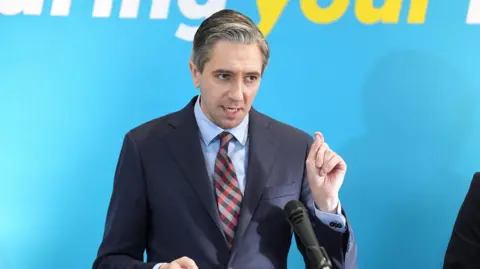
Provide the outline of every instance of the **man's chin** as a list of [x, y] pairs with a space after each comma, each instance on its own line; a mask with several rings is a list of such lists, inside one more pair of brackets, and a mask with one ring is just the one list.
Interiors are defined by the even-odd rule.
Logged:
[[236, 127], [240, 125], [241, 121], [242, 120], [237, 118], [233, 119], [225, 119], [225, 118], [220, 121], [219, 127], [223, 129], [231, 129]]

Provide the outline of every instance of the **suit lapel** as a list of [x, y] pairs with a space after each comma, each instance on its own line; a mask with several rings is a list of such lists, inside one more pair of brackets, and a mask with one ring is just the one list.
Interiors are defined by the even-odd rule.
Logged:
[[205, 161], [200, 142], [198, 126], [195, 119], [193, 107], [197, 98], [194, 98], [186, 107], [177, 114], [173, 115], [169, 123], [174, 129], [166, 139], [169, 148], [181, 167], [193, 189], [208, 213], [219, 229], [223, 237], [223, 232], [220, 224], [220, 220], [218, 212], [212, 183], [209, 179], [207, 172]]
[[250, 114], [249, 137], [249, 145], [248, 168], [246, 178], [246, 185], [241, 209], [239, 222], [236, 231], [232, 251], [234, 251], [242, 239], [247, 228], [258, 205], [264, 189], [273, 164], [276, 148], [278, 144], [274, 135], [269, 132], [270, 123], [266, 117], [258, 113], [252, 108]]
[[[211, 181], [208, 176], [204, 157], [200, 143], [199, 130], [195, 118], [193, 109], [196, 99], [195, 97], [185, 108], [177, 113], [172, 115], [168, 121], [170, 126], [174, 129], [166, 138], [166, 142], [172, 153], [178, 162], [185, 174], [187, 179], [211, 218], [217, 226], [223, 238], [223, 230], [221, 226], [213, 186]], [[270, 122], [266, 117], [257, 112], [252, 108], [250, 112], [249, 135], [249, 144], [248, 167], [246, 178], [246, 184], [239, 222], [237, 226], [232, 251], [233, 254], [244, 234], [260, 201], [264, 189], [267, 183], [270, 172], [271, 171], [278, 142], [276, 136], [270, 133]]]

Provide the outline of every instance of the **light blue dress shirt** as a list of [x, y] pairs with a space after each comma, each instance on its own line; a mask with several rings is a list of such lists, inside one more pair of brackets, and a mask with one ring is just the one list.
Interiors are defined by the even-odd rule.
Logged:
[[[236, 127], [231, 129], [225, 130], [221, 128], [208, 119], [200, 107], [200, 97], [199, 97], [194, 107], [194, 113], [200, 132], [200, 137], [199, 137], [206, 163], [208, 175], [212, 182], [211, 186], [213, 187], [214, 162], [220, 146], [219, 140], [217, 136], [224, 131], [230, 132], [235, 137], [230, 142], [228, 146], [228, 155], [233, 163], [234, 168], [241, 192], [244, 193], [246, 182], [246, 172], [248, 165], [248, 136], [249, 116], [247, 115], [241, 123]], [[321, 221], [333, 229], [339, 232], [345, 232], [346, 221], [345, 217], [341, 214], [341, 207], [339, 203], [337, 214], [332, 214], [323, 212], [314, 207], [316, 215]], [[329, 224], [333, 222], [341, 224], [341, 228], [338, 228]], [[152, 269], [158, 269], [164, 263], [159, 263]]]

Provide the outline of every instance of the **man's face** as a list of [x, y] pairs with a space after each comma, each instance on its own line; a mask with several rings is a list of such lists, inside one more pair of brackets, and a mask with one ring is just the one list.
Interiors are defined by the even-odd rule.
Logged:
[[259, 88], [261, 78], [263, 59], [261, 52], [257, 44], [250, 44], [248, 45], [223, 41], [219, 41], [212, 48], [209, 55], [209, 61], [206, 62], [202, 73], [190, 62], [190, 66], [195, 86], [200, 89], [202, 110], [211, 121], [223, 129], [229, 129], [238, 126], [248, 113], [250, 109]]

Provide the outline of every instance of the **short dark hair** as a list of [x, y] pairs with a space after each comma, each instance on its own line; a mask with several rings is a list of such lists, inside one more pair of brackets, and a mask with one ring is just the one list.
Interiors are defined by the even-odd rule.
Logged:
[[211, 49], [217, 41], [224, 40], [246, 44], [250, 44], [257, 43], [263, 56], [262, 74], [267, 66], [270, 54], [269, 46], [264, 36], [253, 21], [245, 15], [237, 11], [229, 9], [223, 9], [213, 14], [204, 20], [196, 31], [193, 42], [193, 47], [191, 60], [200, 72], [203, 72], [205, 64], [209, 59], [209, 54]]

